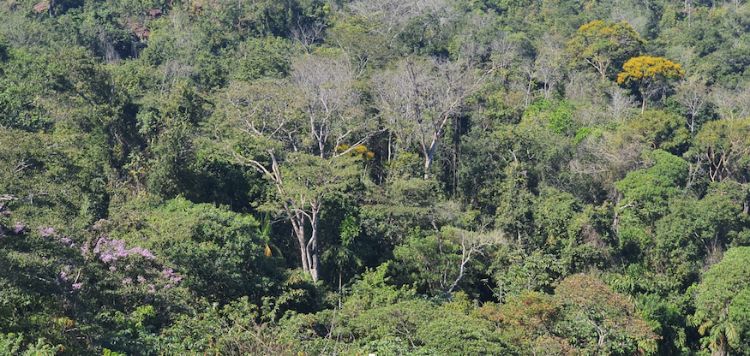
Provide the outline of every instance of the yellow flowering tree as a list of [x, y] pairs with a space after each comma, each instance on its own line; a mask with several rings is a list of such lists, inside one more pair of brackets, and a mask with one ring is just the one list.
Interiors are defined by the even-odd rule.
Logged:
[[664, 91], [668, 86], [670, 81], [683, 77], [685, 73], [680, 64], [671, 61], [663, 57], [645, 56], [639, 56], [630, 59], [623, 64], [623, 71], [618, 74], [617, 79], [617, 84], [634, 84], [637, 86], [642, 98], [642, 112], [645, 111], [646, 104], [648, 97], [653, 96]]

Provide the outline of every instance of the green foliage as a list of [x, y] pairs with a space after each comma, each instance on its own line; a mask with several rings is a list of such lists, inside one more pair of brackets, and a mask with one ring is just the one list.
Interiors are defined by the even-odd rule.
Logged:
[[35, 63], [34, 58], [30, 53], [9, 51], [6, 44], [3, 48], [3, 60], [0, 68], [0, 81], [3, 89], [0, 93], [0, 124], [4, 127], [10, 127], [28, 130], [37, 130], [49, 127], [51, 119], [44, 109], [34, 104], [33, 95], [45, 91], [46, 78], [40, 63]]
[[736, 247], [728, 250], [720, 262], [711, 267], [702, 277], [701, 282], [694, 289], [696, 310], [691, 320], [698, 326], [703, 348], [717, 353], [740, 352], [747, 352], [746, 336], [748, 332], [747, 315], [749, 306], [748, 301], [748, 284], [750, 272], [747, 261], [750, 256], [750, 247]]
[[530, 255], [526, 256], [521, 253], [508, 251], [505, 255], [499, 254], [492, 266], [494, 273], [493, 277], [496, 285], [493, 292], [500, 301], [504, 301], [511, 297], [519, 295], [527, 291], [538, 291], [551, 292], [560, 279], [566, 273], [563, 261], [558, 260], [556, 256], [549, 254], [544, 254], [539, 251], [535, 251]]
[[573, 117], [574, 108], [571, 104], [565, 101], [557, 102], [552, 102], [548, 100], [540, 100], [527, 108], [523, 115], [525, 120], [539, 120], [543, 123], [546, 123], [548, 129], [554, 133], [569, 136], [573, 134], [576, 130], [574, 126]]
[[502, 354], [509, 351], [505, 341], [495, 331], [491, 323], [474, 317], [455, 312], [446, 311], [444, 314], [428, 323], [417, 331], [417, 335], [424, 343], [424, 349], [431, 353], [444, 354]]
[[159, 352], [170, 354], [177, 353], [193, 353], [197, 352], [227, 354], [270, 353], [284, 353], [289, 351], [287, 347], [278, 343], [265, 325], [256, 322], [258, 311], [256, 306], [249, 302], [247, 298], [240, 298], [222, 307], [208, 306], [192, 315], [184, 315], [160, 335], [158, 347]]
[[677, 155], [684, 152], [689, 142], [690, 135], [684, 123], [684, 119], [674, 114], [663, 111], [653, 110], [648, 110], [639, 117], [637, 117], [628, 122], [622, 129], [622, 134], [628, 136], [627, 140], [639, 142], [651, 148], [664, 150]]
[[693, 146], [688, 154], [707, 170], [709, 181], [720, 181], [727, 178], [731, 178], [744, 183], [749, 176], [748, 169], [748, 154], [750, 147], [746, 133], [750, 128], [750, 119], [734, 120], [723, 119], [706, 123], [696, 135]]
[[620, 247], [626, 250], [631, 249], [642, 252], [653, 240], [650, 225], [667, 213], [669, 207], [662, 203], [670, 201], [679, 195], [688, 175], [688, 163], [682, 159], [664, 151], [656, 150], [647, 154], [646, 158], [653, 162], [651, 167], [644, 169], [630, 172], [625, 178], [615, 184], [622, 197], [616, 207], [619, 219], [617, 228], [620, 240]]
[[500, 190], [500, 200], [497, 204], [496, 218], [495, 225], [520, 243], [524, 238], [528, 238], [529, 234], [529, 228], [532, 217], [532, 206], [533, 196], [529, 189], [529, 183], [528, 171], [524, 170], [523, 166], [519, 164], [513, 164], [506, 167], [506, 179], [501, 183]]
[[23, 335], [18, 335], [11, 333], [9, 334], [0, 334], [0, 351], [5, 355], [38, 356], [52, 356], [57, 354], [62, 349], [59, 345], [56, 347], [49, 344], [43, 339], [39, 339], [34, 343], [30, 343], [23, 348]]
[[0, 163], [9, 169], [0, 170], [0, 192], [19, 198], [12, 200], [10, 205], [16, 212], [18, 218], [32, 224], [55, 226], [86, 227], [106, 214], [106, 205], [109, 197], [106, 188], [107, 157], [104, 149], [95, 142], [88, 144], [78, 141], [78, 135], [33, 133], [10, 129], [0, 129], [0, 134], [14, 144], [0, 144]]
[[463, 290], [471, 292], [470, 288], [462, 287], [473, 285], [483, 265], [484, 243], [496, 243], [500, 241], [482, 241], [491, 238], [487, 236], [449, 226], [444, 226], [439, 233], [425, 237], [413, 235], [394, 249], [394, 255], [393, 274], [398, 276], [396, 283], [401, 284], [411, 285], [420, 293], [431, 295], [441, 295], [445, 293], [451, 293], [458, 286]]
[[259, 39], [251, 38], [239, 46], [236, 56], [240, 59], [238, 66], [234, 70], [233, 77], [237, 79], [246, 81], [258, 79], [264, 77], [282, 77], [288, 74], [291, 66], [290, 55], [292, 50], [290, 44], [284, 39], [273, 37], [268, 37]]
[[254, 1], [80, 0], [0, 0], [0, 354], [26, 355], [69, 354], [524, 354], [750, 354], [750, 301], [745, 246], [750, 244], [750, 109], [750, 6], [747, 2], [454, 0], [258, 0]]
[[544, 245], [551, 247], [549, 248], [559, 247], [567, 238], [569, 226], [577, 214], [580, 210], [580, 203], [572, 194], [549, 187], [544, 187], [540, 193], [533, 212], [534, 216], [535, 224], [537, 228], [536, 234], [543, 240]]
[[575, 60], [582, 64], [594, 67], [602, 77], [611, 77], [622, 65], [628, 59], [639, 53], [642, 49], [644, 42], [639, 35], [627, 22], [611, 23], [600, 20], [595, 20], [581, 26], [567, 45], [567, 49], [572, 55]]
[[691, 275], [696, 276], [699, 270], [699, 261], [705, 258], [713, 258], [712, 254], [718, 253], [717, 248], [721, 246], [731, 245], [736, 238], [738, 234], [747, 223], [747, 219], [742, 212], [742, 206], [730, 196], [731, 192], [723, 187], [713, 187], [715, 188], [700, 200], [688, 199], [681, 199], [670, 202], [670, 213], [656, 223], [655, 237], [656, 241], [654, 250], [650, 257], [658, 267], [654, 269], [669, 271], [670, 275], [686, 281]]
[[413, 290], [405, 286], [398, 288], [389, 284], [391, 277], [388, 276], [389, 264], [387, 263], [377, 267], [376, 269], [367, 271], [351, 286], [352, 294], [345, 302], [346, 308], [356, 311], [364, 310], [382, 306], [390, 305], [402, 300], [413, 298], [415, 294]]
[[136, 243], [140, 243], [166, 258], [174, 265], [181, 267], [177, 272], [185, 274], [184, 284], [199, 295], [213, 301], [224, 303], [242, 296], [249, 296], [253, 302], [259, 303], [261, 297], [278, 288], [284, 273], [277, 269], [278, 259], [264, 255], [264, 247], [270, 242], [258, 233], [259, 224], [252, 216], [242, 215], [208, 204], [194, 204], [182, 198], [176, 198], [163, 205], [144, 210], [143, 214], [133, 215], [131, 208], [124, 210], [123, 215], [113, 218], [114, 227], [112, 235]]
[[619, 203], [619, 210], [631, 211], [641, 220], [645, 222], [652, 222], [665, 213], [667, 207], [661, 203], [680, 193], [680, 189], [686, 182], [688, 170], [688, 163], [682, 159], [667, 152], [656, 150], [646, 154], [645, 158], [652, 162], [649, 168], [631, 172], [622, 180], [615, 184], [623, 196]]
[[383, 245], [392, 247], [413, 234], [421, 235], [421, 231], [429, 229], [433, 220], [446, 220], [438, 214], [439, 188], [436, 181], [416, 178], [408, 179], [394, 179], [382, 190], [375, 190], [372, 204], [363, 206], [361, 213], [361, 223], [364, 234], [377, 238]]

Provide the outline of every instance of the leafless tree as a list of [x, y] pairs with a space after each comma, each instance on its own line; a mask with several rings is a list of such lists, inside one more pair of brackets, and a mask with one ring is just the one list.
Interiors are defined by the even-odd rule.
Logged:
[[[219, 123], [231, 125], [251, 137], [279, 142], [286, 150], [295, 152], [300, 150], [303, 140], [304, 133], [302, 129], [305, 125], [299, 118], [300, 104], [296, 99], [299, 95], [295, 89], [285, 82], [273, 81], [259, 81], [252, 84], [244, 82], [232, 82], [225, 90], [221, 92], [216, 100], [217, 106], [215, 115], [222, 117]], [[214, 127], [208, 127], [217, 138], [228, 128], [218, 125]]]
[[316, 42], [320, 41], [323, 37], [325, 26], [322, 22], [304, 23], [298, 22], [296, 27], [292, 28], [292, 36], [296, 42], [297, 42], [309, 53]]
[[625, 177], [627, 172], [642, 166], [643, 162], [642, 153], [646, 146], [636, 140], [624, 140], [615, 133], [606, 133], [601, 136], [592, 136], [585, 139], [576, 147], [577, 151], [574, 158], [570, 161], [569, 166], [572, 173], [591, 177], [609, 189], [610, 193], [614, 193], [614, 183]]
[[516, 62], [519, 56], [518, 51], [518, 45], [503, 34], [500, 34], [499, 38], [495, 40], [491, 43], [491, 54], [492, 68], [495, 70], [507, 70]]
[[688, 26], [689, 28], [691, 25], [691, 19], [693, 11], [692, 7], [692, 0], [683, 0], [683, 11], [685, 14]]
[[533, 98], [533, 89], [535, 82], [534, 78], [535, 68], [535, 63], [530, 60], [521, 62], [520, 69], [522, 73], [523, 82], [524, 90], [524, 108], [528, 107], [531, 103]]
[[487, 60], [493, 60], [492, 55], [496, 53], [500, 54], [508, 51], [504, 47], [510, 45], [512, 46], [503, 33], [497, 30], [491, 15], [471, 13], [466, 20], [466, 24], [457, 36], [456, 41], [459, 44], [460, 48], [456, 53], [460, 60], [470, 64], [476, 66]]
[[307, 55], [293, 62], [292, 82], [299, 92], [303, 102], [302, 108], [309, 122], [308, 127], [311, 139], [317, 147], [317, 154], [322, 158], [336, 156], [336, 147], [346, 142], [352, 143], [351, 148], [368, 140], [369, 135], [363, 135], [357, 140], [353, 139], [353, 134], [362, 132], [372, 128], [373, 122], [362, 117], [358, 104], [360, 96], [354, 86], [354, 73], [349, 61], [343, 58], [331, 58], [319, 56]]
[[448, 13], [450, 8], [449, 2], [445, 0], [359, 0], [350, 4], [351, 10], [357, 15], [368, 20], [373, 23], [378, 24], [373, 30], [379, 35], [385, 37], [389, 44], [393, 44], [406, 28], [410, 21], [417, 17], [428, 14], [437, 15], [441, 13]]
[[542, 85], [542, 92], [546, 100], [549, 98], [553, 89], [563, 79], [563, 56], [564, 50], [562, 46], [564, 40], [558, 36], [546, 34], [543, 37], [539, 47], [539, 51], [533, 66], [533, 78]]
[[720, 88], [713, 89], [713, 95], [711, 95], [712, 102], [714, 103], [721, 118], [726, 119], [741, 119], [750, 116], [750, 87], [746, 87], [737, 89]]
[[690, 77], [679, 84], [676, 90], [676, 98], [681, 105], [685, 108], [689, 117], [687, 124], [691, 133], [694, 133], [696, 128], [696, 117], [706, 106], [709, 96], [709, 91], [704, 82], [700, 79], [696, 77]]
[[608, 91], [609, 97], [609, 105], [608, 110], [613, 119], [617, 121], [622, 121], [635, 106], [635, 102], [631, 96], [623, 89], [613, 85]]
[[[414, 142], [418, 145], [424, 160], [424, 176], [427, 180], [440, 141], [451, 118], [459, 113], [467, 98], [478, 89], [485, 76], [477, 76], [472, 69], [458, 62], [441, 62], [436, 60], [422, 61], [410, 58], [403, 61], [394, 69], [377, 76], [373, 80], [376, 102], [392, 135], [396, 138], [395, 147], [407, 147]], [[389, 144], [389, 159], [394, 153]]]
[[505, 242], [503, 234], [499, 231], [479, 232], [475, 232], [458, 229], [450, 229], [454, 231], [455, 237], [461, 246], [461, 256], [458, 273], [455, 278], [445, 291], [449, 294], [452, 293], [464, 277], [466, 273], [466, 269], [469, 263], [476, 257], [485, 253], [487, 248]]
[[565, 86], [565, 95], [567, 99], [578, 102], [584, 102], [591, 101], [592, 99], [598, 99], [601, 95], [600, 91], [599, 79], [597, 76], [587, 71], [573, 71], [569, 73]]
[[[264, 147], [256, 152], [247, 147], [233, 147], [241, 144], [230, 141], [226, 147], [238, 163], [249, 166], [260, 173], [273, 184], [280, 201], [285, 219], [290, 222], [299, 247], [303, 270], [310, 273], [309, 257], [306, 251], [307, 241], [305, 230], [307, 220], [303, 211], [309, 202], [287, 194], [285, 186], [286, 181], [278, 158], [277, 149], [298, 152], [302, 146], [305, 133], [299, 126], [305, 122], [298, 119], [301, 108], [295, 99], [296, 93], [288, 83], [269, 82], [252, 85], [240, 82], [231, 84], [217, 99], [217, 115], [223, 118], [219, 122], [226, 123]], [[216, 127], [210, 128], [217, 139], [222, 137], [226, 128], [218, 124]]]

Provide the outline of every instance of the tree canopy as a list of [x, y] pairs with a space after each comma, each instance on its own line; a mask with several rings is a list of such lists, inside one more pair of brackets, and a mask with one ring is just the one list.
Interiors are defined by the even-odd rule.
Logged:
[[190, 1], [144, 0], [0, 0], [0, 355], [170, 355], [174, 354], [595, 355], [750, 355], [750, 3], [744, 1], [316, 0]]

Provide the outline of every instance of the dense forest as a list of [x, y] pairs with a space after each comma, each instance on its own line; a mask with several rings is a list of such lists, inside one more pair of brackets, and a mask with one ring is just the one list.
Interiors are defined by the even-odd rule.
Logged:
[[0, 0], [0, 355], [238, 355], [242, 354], [447, 355], [750, 355], [750, 2], [735, 0]]

